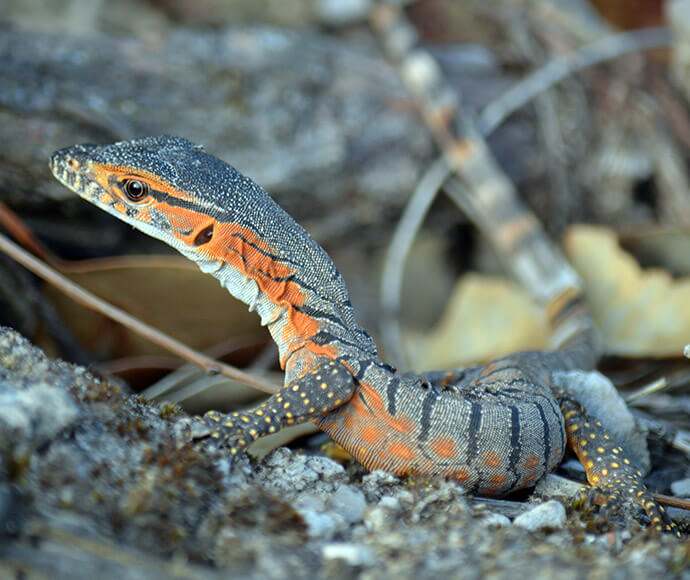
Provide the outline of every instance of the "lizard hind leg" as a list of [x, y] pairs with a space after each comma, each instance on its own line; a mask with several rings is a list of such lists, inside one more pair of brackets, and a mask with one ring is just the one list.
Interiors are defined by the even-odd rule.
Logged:
[[216, 445], [227, 447], [231, 455], [236, 455], [258, 438], [278, 431], [281, 427], [303, 423], [313, 418], [336, 409], [350, 398], [354, 392], [356, 383], [350, 371], [341, 363], [329, 359], [309, 367], [301, 374], [259, 405], [250, 409], [225, 414], [215, 411], [209, 411], [201, 417], [194, 417], [192, 423], [192, 435], [194, 439], [209, 438], [216, 441]]
[[622, 509], [626, 502], [636, 506], [638, 513], [638, 520], [658, 531], [679, 535], [677, 528], [664, 509], [655, 499], [643, 483], [642, 474], [626, 455], [624, 451], [612, 438], [598, 420], [588, 414], [580, 403], [561, 390], [556, 395], [565, 420], [568, 446], [573, 450], [584, 467], [590, 488], [585, 488], [575, 503], [600, 505], [600, 515], [605, 517], [607, 513], [614, 513]]

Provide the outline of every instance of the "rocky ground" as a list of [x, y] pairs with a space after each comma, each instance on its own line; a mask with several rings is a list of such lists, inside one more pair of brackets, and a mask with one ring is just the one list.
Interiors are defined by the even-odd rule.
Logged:
[[325, 456], [280, 448], [260, 462], [246, 457], [231, 467], [222, 451], [212, 451], [190, 443], [185, 416], [174, 406], [149, 403], [81, 367], [50, 359], [11, 329], [3, 329], [0, 340], [0, 577], [139, 578], [301, 578], [480, 577], [585, 578], [690, 578], [690, 543], [668, 536], [658, 537], [630, 526], [607, 533], [592, 525], [588, 516], [565, 509], [559, 500], [525, 496], [520, 502], [473, 499], [452, 482], [403, 479], [381, 472], [367, 473], [356, 464], [343, 465]]

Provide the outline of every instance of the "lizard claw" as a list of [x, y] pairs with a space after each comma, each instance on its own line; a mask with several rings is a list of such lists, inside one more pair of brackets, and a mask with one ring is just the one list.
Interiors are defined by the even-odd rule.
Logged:
[[633, 516], [638, 523], [655, 531], [679, 535], [677, 528], [664, 509], [654, 498], [643, 482], [643, 475], [626, 455], [624, 449], [616, 444], [599, 420], [587, 414], [581, 404], [563, 391], [558, 391], [557, 396], [565, 420], [568, 443], [574, 450], [585, 469], [591, 487], [582, 490], [574, 503], [575, 507], [599, 506], [599, 519], [609, 524], [619, 517]]
[[189, 423], [192, 439], [195, 440], [208, 438], [215, 429], [213, 425], [206, 421], [200, 416], [194, 416]]
[[577, 509], [592, 510], [599, 508], [595, 523], [604, 527], [609, 527], [623, 524], [626, 519], [633, 519], [644, 528], [649, 528], [657, 532], [669, 533], [681, 537], [678, 529], [664, 508], [656, 501], [648, 490], [640, 485], [632, 485], [629, 490], [632, 495], [623, 497], [622, 486], [612, 485], [587, 487], [581, 489], [573, 501], [573, 507]]
[[224, 415], [216, 411], [210, 411], [201, 416], [195, 416], [192, 420], [191, 424], [192, 440], [203, 440], [204, 447], [214, 449], [224, 448], [229, 450], [231, 457], [236, 456], [254, 440], [253, 431], [245, 433], [243, 422], [239, 420], [240, 414], [236, 413]]

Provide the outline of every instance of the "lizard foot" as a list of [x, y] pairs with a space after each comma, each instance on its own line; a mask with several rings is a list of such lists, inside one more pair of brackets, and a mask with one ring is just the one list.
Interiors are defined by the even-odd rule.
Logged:
[[612, 438], [597, 419], [589, 415], [579, 403], [560, 390], [557, 395], [565, 421], [568, 445], [572, 448], [585, 469], [590, 488], [585, 488], [576, 500], [575, 506], [599, 506], [600, 518], [609, 522], [615, 519], [616, 513], [625, 516], [629, 507], [634, 507], [634, 516], [639, 523], [656, 531], [680, 535], [677, 528], [664, 509], [653, 497], [651, 493], [644, 485], [641, 472], [635, 467], [622, 448]]
[[236, 456], [257, 439], [265, 435], [274, 433], [282, 427], [302, 423], [336, 409], [351, 397], [355, 388], [355, 382], [349, 370], [343, 365], [335, 361], [328, 360], [312, 366], [306, 372], [290, 382], [273, 395], [254, 408], [227, 414], [211, 411], [193, 419], [191, 427], [193, 439], [209, 439], [207, 444], [228, 449], [231, 456]]
[[574, 509], [597, 509], [597, 522], [607, 527], [627, 518], [631, 517], [643, 527], [652, 529], [657, 532], [669, 533], [680, 538], [679, 530], [664, 508], [654, 499], [652, 495], [641, 482], [640, 478], [636, 476], [631, 479], [614, 480], [610, 483], [602, 485], [582, 488], [575, 498], [573, 504]]
[[269, 424], [260, 431], [252, 420], [252, 413], [256, 413], [258, 408], [247, 411], [224, 414], [214, 411], [210, 411], [201, 416], [194, 416], [191, 423], [192, 439], [197, 440], [204, 440], [204, 447], [227, 448], [231, 456], [237, 455], [261, 435], [277, 431], [277, 426]]

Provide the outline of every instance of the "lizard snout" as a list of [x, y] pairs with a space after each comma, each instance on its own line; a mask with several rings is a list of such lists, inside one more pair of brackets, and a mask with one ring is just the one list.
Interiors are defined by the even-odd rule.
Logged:
[[88, 155], [96, 146], [92, 145], [77, 145], [71, 147], [62, 149], [55, 152], [50, 156], [49, 166], [54, 176], [61, 182], [79, 193], [83, 182], [82, 177], [87, 175], [89, 166]]

